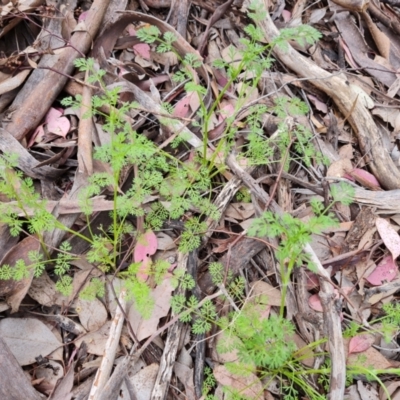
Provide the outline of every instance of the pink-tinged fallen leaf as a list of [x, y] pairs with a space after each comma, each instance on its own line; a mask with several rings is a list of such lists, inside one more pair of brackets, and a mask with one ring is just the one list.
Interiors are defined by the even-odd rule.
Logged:
[[261, 320], [264, 319], [268, 319], [272, 307], [269, 305], [263, 305], [261, 309], [261, 307], [258, 309], [259, 317]]
[[38, 126], [32, 135], [28, 143], [28, 148], [32, 147], [35, 143], [40, 143], [45, 134], [44, 129], [42, 124]]
[[216, 69], [213, 70], [216, 79], [219, 86], [223, 87], [227, 84], [229, 80], [220, 70]]
[[85, 21], [89, 13], [88, 11], [85, 11], [81, 13], [78, 19], [78, 22]]
[[291, 18], [292, 14], [291, 12], [285, 9], [282, 11], [282, 15], [284, 22], [289, 22]]
[[171, 273], [174, 271], [177, 265], [177, 263], [174, 263], [173, 265], [172, 263], [168, 269], [168, 272]]
[[222, 385], [227, 387], [232, 388], [242, 396], [248, 398], [256, 400], [264, 399], [264, 386], [256, 375], [251, 372], [247, 372], [244, 376], [244, 374], [234, 374], [227, 369], [224, 365], [216, 365], [213, 371], [214, 376], [218, 383]]
[[179, 117], [186, 118], [190, 111], [190, 100], [191, 94], [188, 94], [178, 101], [175, 106], [172, 115], [176, 117]]
[[140, 43], [133, 46], [133, 49], [136, 55], [138, 55], [145, 59], [149, 59], [151, 58], [150, 51], [150, 47], [148, 44], [144, 43]]
[[208, 139], [213, 140], [214, 140], [220, 137], [225, 130], [226, 126], [226, 122], [224, 121], [223, 121], [220, 123], [214, 128], [208, 131]]
[[364, 352], [366, 350], [371, 347], [371, 346], [374, 339], [372, 336], [372, 340], [371, 342], [371, 337], [368, 335], [358, 335], [350, 339], [349, 346], [349, 354], [356, 353]]
[[318, 276], [314, 273], [310, 271], [306, 271], [306, 286], [307, 290], [311, 290], [316, 288], [319, 287], [319, 280]]
[[323, 310], [320, 298], [318, 294], [313, 294], [315, 295], [310, 296], [309, 301], [309, 306], [314, 310], [319, 312], [323, 312]]
[[347, 179], [353, 182], [356, 180], [350, 175], [346, 173], [347, 174], [344, 174], [343, 178]]
[[140, 266], [136, 275], [139, 281], [146, 282], [149, 277], [150, 267], [151, 269], [152, 262], [151, 258], [147, 257], [142, 261], [142, 262]]
[[346, 54], [346, 59], [352, 67], [353, 68], [358, 68], [358, 64], [354, 61], [351, 50], [349, 48], [344, 41], [340, 38], [339, 37], [340, 44], [341, 46], [344, 50]]
[[128, 32], [130, 36], [136, 36], [136, 29], [132, 26], [134, 25], [130, 25], [128, 28]]
[[[323, 312], [323, 309], [320, 298], [318, 294], [315, 294], [309, 297], [309, 306], [314, 310], [319, 312]], [[341, 289], [344, 294], [344, 295], [348, 295], [353, 291], [353, 287], [344, 287]], [[337, 289], [332, 290], [335, 294], [335, 299], [339, 298], [340, 295]]]
[[234, 108], [232, 104], [228, 102], [224, 101], [221, 104], [222, 106], [218, 115], [218, 120], [219, 124], [211, 130], [209, 131], [208, 135], [209, 139], [213, 140], [219, 138], [225, 130], [226, 126], [225, 119], [232, 116], [234, 113]]
[[400, 254], [400, 236], [387, 220], [382, 218], [376, 218], [376, 226], [379, 233], [383, 241], [387, 248], [391, 253], [395, 260]]
[[349, 173], [349, 174], [359, 183], [367, 188], [371, 189], [372, 190], [382, 190], [382, 189], [378, 181], [375, 177], [375, 176], [368, 172], [362, 169], [356, 168]]
[[310, 94], [307, 96], [314, 105], [318, 111], [320, 111], [326, 114], [328, 113], [328, 108], [326, 104], [318, 99], [318, 98]]
[[398, 268], [396, 264], [391, 255], [390, 255], [383, 258], [382, 260], [373, 271], [366, 279], [370, 284], [378, 286], [385, 282], [389, 282], [393, 280], [398, 274]]
[[150, 230], [145, 233], [139, 237], [134, 251], [134, 262], [138, 262], [143, 261], [147, 258], [155, 253], [157, 249], [157, 238], [155, 234]]
[[201, 104], [200, 98], [198, 93], [194, 92], [190, 92], [191, 96], [190, 97], [190, 106], [191, 110], [193, 113], [196, 112], [200, 108]]
[[63, 114], [63, 112], [55, 108], [51, 107], [47, 113], [45, 117], [45, 123], [48, 123], [62, 116]]
[[70, 123], [68, 118], [64, 117], [60, 117], [48, 122], [47, 127], [48, 131], [52, 133], [56, 134], [65, 138], [67, 135], [70, 129]]
[[226, 103], [221, 107], [219, 116], [218, 118], [220, 122], [221, 122], [227, 118], [233, 116], [234, 112], [234, 108], [232, 104], [228, 103]]

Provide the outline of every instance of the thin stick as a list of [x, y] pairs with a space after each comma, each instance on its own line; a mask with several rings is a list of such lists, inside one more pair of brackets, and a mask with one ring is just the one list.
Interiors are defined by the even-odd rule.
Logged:
[[98, 370], [89, 395], [89, 400], [96, 400], [100, 397], [101, 393], [107, 382], [111, 374], [117, 348], [121, 334], [124, 318], [122, 308], [125, 308], [126, 304], [126, 291], [122, 290], [119, 297], [119, 302], [122, 306], [117, 308], [110, 330], [109, 337], [106, 343], [104, 354], [100, 367]]

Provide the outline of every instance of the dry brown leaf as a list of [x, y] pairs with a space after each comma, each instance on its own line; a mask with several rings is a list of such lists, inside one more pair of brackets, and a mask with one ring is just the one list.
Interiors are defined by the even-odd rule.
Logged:
[[28, 295], [35, 300], [40, 304], [47, 307], [51, 307], [55, 304], [57, 304], [57, 298], [59, 297], [59, 293], [57, 292], [55, 282], [51, 280], [51, 279], [45, 270], [39, 278], [34, 278], [29, 289]]
[[365, 10], [362, 14], [365, 21], [368, 27], [376, 45], [380, 53], [385, 59], [389, 60], [390, 54], [390, 49], [391, 45], [390, 40], [375, 24], [369, 14]]
[[[236, 348], [228, 352], [220, 352], [218, 351], [219, 347], [220, 344], [226, 342], [226, 335], [224, 331], [222, 331], [217, 334], [215, 345], [212, 349], [213, 356], [215, 360], [223, 364], [230, 362], [236, 362], [239, 360], [238, 356], [238, 352]], [[237, 337], [236, 336], [235, 340], [239, 341], [241, 340]]]
[[[377, 350], [373, 346], [361, 353], [367, 359], [363, 364], [366, 366], [372, 365], [376, 369], [386, 369], [395, 367], [395, 365], [386, 358]], [[351, 364], [357, 365], [360, 354], [358, 353], [348, 355], [347, 360], [347, 365], [353, 365]], [[347, 352], [348, 344], [345, 344]], [[344, 342], [348, 342], [345, 339]]]
[[[19, 281], [13, 279], [7, 280], [0, 280], [0, 294], [7, 297], [7, 302], [11, 307], [13, 313], [19, 310], [19, 306], [29, 289], [34, 275], [34, 269], [29, 269], [29, 276]], [[1, 262], [1, 265], [8, 265], [14, 267], [18, 260], [23, 260], [28, 267], [32, 262], [29, 258], [28, 253], [31, 251], [39, 251], [40, 245], [38, 239], [32, 236], [28, 236], [12, 248], [4, 257]]]
[[376, 389], [376, 388], [369, 384], [366, 384], [360, 380], [358, 380], [357, 383], [357, 390], [362, 400], [379, 400], [378, 393]]
[[107, 312], [103, 304], [97, 299], [92, 300], [88, 301], [88, 300], [79, 299], [75, 308], [78, 314], [80, 322], [85, 329], [90, 332], [98, 330], [102, 326], [106, 323], [107, 319]]
[[172, 291], [174, 290], [170, 282], [170, 279], [167, 278], [151, 292], [155, 302], [153, 311], [151, 317], [147, 319], [143, 318], [136, 309], [134, 303], [130, 308], [128, 315], [128, 319], [139, 341], [148, 337], [157, 330], [158, 324], [160, 319], [168, 314], [170, 307], [170, 300], [172, 296]]
[[338, 177], [342, 178], [343, 177], [353, 169], [352, 162], [348, 159], [339, 159], [339, 160], [332, 163], [328, 168], [326, 176], [329, 177]]
[[82, 336], [74, 342], [78, 348], [84, 341], [86, 344], [88, 353], [100, 356], [103, 356], [104, 351], [106, 343], [108, 339], [111, 325], [111, 321], [107, 321], [99, 330], [92, 332]]
[[53, 393], [49, 398], [49, 400], [71, 400], [73, 394], [72, 390], [74, 383], [74, 371], [76, 363], [77, 362], [73, 362], [69, 367], [68, 371], [64, 377], [59, 381]]
[[254, 207], [252, 203], [246, 203], [240, 202], [242, 203], [231, 203], [227, 208], [225, 212], [225, 216], [228, 217], [233, 218], [236, 220], [246, 220], [252, 216], [253, 216], [255, 212]]
[[387, 94], [388, 97], [392, 97], [393, 98], [398, 92], [400, 88], [400, 79], [398, 78], [397, 78], [388, 89]]
[[263, 399], [264, 391], [263, 385], [259, 379], [255, 374], [251, 373], [247, 374], [244, 376], [235, 375], [228, 371], [226, 367], [222, 365], [217, 365], [214, 369], [213, 373], [218, 383], [222, 384], [224, 386], [232, 388], [236, 390], [240, 395], [248, 397], [255, 400], [259, 400]]
[[28, 365], [35, 363], [36, 361], [35, 357], [41, 356], [45, 357], [63, 345], [46, 326], [46, 325], [37, 319], [27, 318], [7, 318], [0, 321], [0, 335], [16, 358], [21, 366]]
[[342, 146], [339, 150], [339, 155], [341, 159], [347, 159], [351, 160], [354, 158], [353, 153], [353, 146], [350, 144], [349, 144]]
[[314, 354], [312, 350], [310, 348], [306, 347], [307, 345], [305, 341], [296, 333], [287, 339], [293, 341], [294, 341], [296, 345], [298, 350], [296, 354], [296, 357], [301, 358], [301, 363], [308, 367], [312, 368], [314, 364]]
[[[400, 382], [398, 381], [386, 381], [388, 382], [384, 382], [384, 384], [390, 396], [390, 400], [400, 400], [400, 390], [398, 390], [400, 387]], [[388, 398], [382, 387], [380, 387], [379, 392], [379, 399], [382, 400], [388, 400]]]
[[168, 250], [175, 249], [177, 246], [173, 239], [170, 236], [163, 232], [157, 232], [156, 237], [157, 235], [157, 249], [163, 251]]
[[130, 382], [134, 388], [137, 400], [150, 400], [153, 388], [155, 383], [159, 368], [159, 364], [154, 363], [139, 371], [138, 373], [134, 375], [129, 377]]
[[193, 368], [193, 362], [191, 357], [187, 350], [183, 347], [180, 353], [177, 361], [174, 365], [174, 372], [180, 381], [184, 384], [185, 388], [185, 393], [187, 400], [196, 400], [195, 391], [193, 376], [194, 373]]
[[251, 295], [253, 300], [259, 303], [265, 304], [273, 306], [280, 306], [281, 302], [281, 293], [278, 289], [267, 283], [263, 281], [257, 281], [250, 284], [250, 286], [252, 289]]

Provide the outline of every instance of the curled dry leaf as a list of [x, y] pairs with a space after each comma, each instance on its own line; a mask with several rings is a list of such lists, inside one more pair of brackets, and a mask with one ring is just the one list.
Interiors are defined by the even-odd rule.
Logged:
[[391, 282], [398, 274], [398, 268], [395, 262], [391, 256], [386, 256], [377, 266], [373, 271], [366, 279], [370, 284], [378, 286], [386, 282]]
[[376, 218], [376, 226], [379, 233], [383, 241], [387, 248], [391, 253], [395, 260], [400, 254], [400, 236], [392, 226], [386, 219], [380, 218]]
[[10, 76], [9, 78], [5, 80], [0, 83], [0, 95], [1, 95], [10, 91], [16, 88], [22, 84], [25, 80], [31, 71], [28, 69], [25, 70], [13, 76]]
[[328, 114], [328, 108], [326, 104], [318, 99], [316, 96], [310, 94], [307, 96], [314, 105], [318, 111], [320, 111], [326, 114], [327, 112]]

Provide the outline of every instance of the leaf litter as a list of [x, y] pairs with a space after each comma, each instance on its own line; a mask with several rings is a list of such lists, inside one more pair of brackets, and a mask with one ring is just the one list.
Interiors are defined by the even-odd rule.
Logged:
[[[34, 265], [30, 252], [34, 250], [48, 257], [62, 243], [55, 230], [51, 235], [21, 231], [17, 244], [7, 228], [0, 230], [2, 245], [0, 294], [5, 301], [1, 306], [0, 336], [15, 358], [14, 366], [30, 374], [33, 388], [47, 398], [84, 398], [114, 398], [119, 391], [128, 398], [132, 392], [142, 400], [171, 396], [195, 398], [228, 390], [250, 398], [282, 399], [291, 394], [287, 376], [278, 382], [262, 363], [267, 378], [250, 362], [245, 374], [238, 363], [252, 335], [239, 331], [219, 332], [215, 323], [210, 335], [193, 332], [171, 310], [171, 297], [180, 291], [172, 285], [172, 271], [188, 268], [196, 284], [187, 290], [187, 297], [214, 301], [220, 318], [239, 308], [245, 316], [250, 308], [262, 325], [277, 316], [284, 300], [285, 317], [297, 328], [286, 340], [297, 344], [292, 354], [308, 368], [316, 367], [317, 359], [333, 366], [324, 381], [307, 380], [315, 393], [324, 390], [336, 399], [344, 398], [344, 382], [341, 391], [329, 384], [348, 364], [380, 370], [382, 386], [364, 369], [350, 377], [346, 391], [356, 398], [396, 399], [400, 392], [392, 383], [398, 379], [398, 315], [397, 304], [400, 208], [399, 203], [399, 79], [396, 74], [400, 66], [399, 5], [396, 1], [271, 2], [260, 43], [270, 42], [275, 31], [310, 24], [324, 34], [316, 44], [290, 42], [293, 47], [274, 51], [274, 58], [280, 61], [264, 71], [261, 79], [251, 88], [252, 76], [243, 71], [233, 83], [223, 67], [212, 62], [221, 58], [226, 66], [239, 67], [243, 61], [244, 38], [249, 34], [248, 1], [174, 3], [169, 16], [167, 0], [143, 0], [128, 6], [128, 2], [76, 1], [58, 8], [45, 0], [4, 3], [1, 9], [0, 106], [2, 117], [0, 148], [4, 154], [18, 153], [17, 167], [34, 180], [34, 191], [47, 202], [46, 208], [75, 231], [109, 232], [114, 204], [108, 185], [92, 199], [92, 214], [83, 216], [79, 193], [87, 183], [88, 166], [110, 171], [109, 165], [92, 160], [92, 150], [110, 141], [102, 114], [92, 115], [86, 125], [79, 124], [86, 110], [63, 109], [60, 102], [66, 95], [81, 96], [88, 87], [97, 95], [99, 90], [72, 64], [78, 53], [95, 58], [96, 68], [106, 68], [108, 89], [120, 86], [120, 102], [139, 102], [139, 108], [127, 110], [124, 118], [140, 133], [181, 163], [201, 172], [191, 147], [202, 147], [215, 164], [213, 187], [204, 192], [222, 212], [217, 222], [205, 219], [205, 228], [188, 237], [201, 236], [199, 250], [185, 255], [180, 248], [187, 220], [205, 212], [192, 203], [182, 216], [157, 222], [156, 202], [171, 212], [171, 204], [163, 193], [150, 190], [138, 205], [155, 218], [152, 226], [144, 226], [144, 215], [128, 219], [116, 260], [119, 273], [138, 263], [136, 277], [147, 284], [154, 308], [147, 320], [137, 311], [137, 299], [127, 301], [121, 331], [117, 330], [122, 282], [117, 273], [107, 274], [99, 263], [91, 262], [87, 247], [68, 234], [71, 249], [64, 251], [84, 260], [82, 270], [73, 260], [68, 274], [73, 292], [60, 294], [55, 260], [37, 277], [32, 268], [18, 280], [12, 279], [26, 266]], [[332, 209], [341, 226], [328, 226], [313, 235], [306, 252], [317, 257], [303, 284], [295, 269], [285, 282], [286, 260], [279, 255], [279, 243], [289, 239], [284, 231], [277, 235], [268, 230], [260, 239], [243, 235], [268, 208], [276, 215], [282, 212], [310, 225], [317, 213], [313, 201], [323, 199], [327, 208], [330, 194], [336, 190]], [[137, 33], [149, 25], [176, 36], [175, 50], [183, 59], [188, 53], [202, 61], [177, 83], [172, 80], [181, 63], [172, 51], [157, 52], [154, 42], [144, 42]], [[309, 126], [313, 134], [303, 142], [289, 138], [281, 149], [277, 140], [284, 124], [294, 124], [289, 116], [301, 99], [308, 106], [303, 125]], [[117, 191], [126, 192], [138, 178], [138, 165], [125, 165]], [[221, 145], [232, 128], [234, 148], [245, 149], [244, 157], [228, 164], [225, 145]], [[236, 295], [224, 293], [228, 280], [242, 276], [246, 294], [242, 303]], [[80, 291], [103, 279], [105, 291], [90, 299], [79, 298]], [[207, 136], [196, 127], [196, 114], [211, 110]], [[96, 393], [91, 382], [102, 358], [102, 379], [109, 383]], [[344, 181], [354, 190], [352, 204], [340, 204]], [[221, 262], [220, 281], [216, 285], [210, 273], [211, 264]], [[163, 280], [154, 279], [152, 270], [165, 260]], [[13, 212], [19, 205], [2, 194], [1, 201]], [[239, 349], [219, 350], [232, 339], [241, 343]], [[119, 383], [112, 371], [119, 365], [126, 365]], [[135, 371], [135, 355], [142, 355], [143, 369]], [[103, 116], [112, 114], [112, 104], [100, 105]], [[305, 143], [311, 143], [315, 154], [303, 153]], [[250, 135], [271, 139], [267, 147]], [[188, 189], [175, 187], [183, 202]], [[254, 105], [262, 106], [258, 119], [253, 119]], [[27, 218], [34, 213], [30, 207], [19, 218]], [[170, 113], [173, 129], [162, 120]], [[70, 38], [77, 54], [67, 51]], [[335, 320], [341, 328], [334, 331], [330, 322]], [[293, 382], [292, 389], [302, 391], [300, 383]], [[171, 191], [172, 179], [162, 176]], [[39, 243], [46, 242], [48, 255]], [[258, 157], [257, 169], [250, 165]], [[91, 11], [100, 8], [99, 18]], [[184, 140], [172, 145], [181, 134]], [[314, 268], [319, 263], [326, 272]]]

